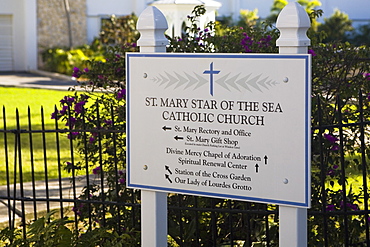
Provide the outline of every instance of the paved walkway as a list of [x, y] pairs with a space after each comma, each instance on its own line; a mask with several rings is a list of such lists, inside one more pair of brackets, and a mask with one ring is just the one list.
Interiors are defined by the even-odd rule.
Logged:
[[[23, 214], [27, 216], [27, 221], [32, 220], [34, 216], [34, 203], [36, 203], [36, 212], [46, 212], [48, 207], [50, 210], [55, 209], [60, 209], [61, 205], [60, 200], [72, 200], [80, 195], [83, 188], [86, 184], [86, 176], [76, 177], [75, 184], [75, 190], [73, 189], [73, 185], [70, 178], [63, 178], [60, 184], [58, 179], [50, 180], [48, 182], [48, 189], [46, 192], [46, 186], [45, 181], [35, 181], [35, 197], [34, 195], [32, 182], [23, 183], [23, 199], [27, 199], [24, 202], [24, 212], [22, 212], [22, 205], [20, 200], [13, 201], [15, 200], [1, 199], [3, 198], [7, 198], [8, 191], [6, 185], [0, 186], [0, 224], [3, 223], [8, 222], [9, 218], [9, 207], [12, 217], [16, 222], [20, 221]], [[21, 199], [21, 191], [20, 184], [16, 184], [16, 189], [14, 192], [14, 184], [11, 184], [9, 188], [10, 192], [10, 198], [15, 196], [17, 199]], [[73, 202], [63, 202], [63, 208], [70, 207], [70, 208], [74, 206]], [[98, 181], [93, 181], [97, 178], [95, 175], [90, 175], [89, 178], [90, 184]]]
[[0, 72], [0, 86], [18, 87], [35, 88], [49, 89], [60, 90], [67, 90], [78, 83], [70, 77], [65, 75], [61, 75], [61, 74], [42, 71], [36, 70], [37, 71], [25, 72]]

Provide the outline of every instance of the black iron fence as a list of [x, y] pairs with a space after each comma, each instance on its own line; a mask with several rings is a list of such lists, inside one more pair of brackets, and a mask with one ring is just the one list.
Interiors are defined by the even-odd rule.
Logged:
[[[2, 111], [1, 135], [0, 196], [1, 228], [20, 229], [23, 238], [28, 237], [28, 225], [47, 213], [56, 210], [55, 218], [71, 218], [74, 223], [68, 227], [80, 230], [81, 234], [99, 229], [125, 237], [126, 246], [137, 246], [140, 242], [140, 192], [125, 188], [124, 150], [125, 130], [113, 121], [101, 118], [98, 106], [95, 121], [99, 128], [93, 127], [85, 122], [77, 129], [66, 126], [56, 119], [50, 120], [50, 113], [45, 114], [41, 108], [40, 121], [34, 124], [30, 109], [24, 116], [17, 113], [9, 117], [4, 107]], [[368, 95], [360, 93], [358, 99], [343, 100], [338, 97], [336, 102], [324, 103], [318, 97], [313, 99], [312, 132], [312, 206], [308, 214], [308, 246], [370, 246], [369, 175], [369, 115], [368, 110], [370, 106]], [[246, 202], [170, 194], [168, 194], [168, 212], [169, 246], [278, 246], [278, 232], [279, 218], [277, 206]], [[101, 237], [112, 238], [112, 234]]]

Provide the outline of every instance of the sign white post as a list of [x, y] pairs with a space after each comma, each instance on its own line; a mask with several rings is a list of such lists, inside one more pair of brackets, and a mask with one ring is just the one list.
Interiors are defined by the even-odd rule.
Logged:
[[166, 53], [167, 38], [163, 35], [168, 26], [164, 16], [156, 7], [148, 7], [140, 16], [137, 27], [142, 36], [138, 41], [140, 53], [126, 53], [127, 123], [127, 187], [142, 189], [141, 239], [143, 247], [160, 247], [167, 246], [167, 193], [178, 193], [275, 204], [279, 204], [280, 228], [280, 247], [307, 247], [307, 209], [310, 205], [310, 127], [311, 59], [307, 52], [310, 41], [306, 35], [310, 22], [308, 15], [299, 3], [289, 3], [280, 14], [276, 23], [281, 34], [277, 42], [280, 54], [226, 54]]
[[[311, 25], [310, 20], [305, 10], [297, 3], [291, 2], [282, 10], [277, 20], [276, 26], [280, 31], [280, 37], [277, 41], [277, 45], [279, 48], [279, 54], [307, 54], [310, 43], [310, 39], [306, 36], [306, 32]], [[279, 246], [284, 247], [302, 247], [307, 246], [307, 209], [303, 208], [283, 206], [279, 206]]]
[[[147, 190], [141, 190], [141, 247], [160, 247], [167, 246], [167, 193]], [[141, 35], [140, 39], [138, 40], [138, 44], [140, 47], [140, 52], [152, 53], [157, 52], [166, 52], [166, 45], [169, 43], [164, 34], [168, 27], [166, 19], [162, 13], [156, 7], [150, 6], [143, 11], [138, 20], [137, 28]], [[142, 164], [134, 164], [140, 166], [144, 169], [148, 169]]]

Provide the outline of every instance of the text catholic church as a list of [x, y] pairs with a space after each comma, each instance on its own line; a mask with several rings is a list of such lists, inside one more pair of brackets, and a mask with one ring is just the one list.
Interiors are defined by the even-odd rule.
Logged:
[[[189, 15], [194, 6], [202, 4], [206, 6], [207, 13], [199, 23], [202, 25], [214, 20], [216, 15], [221, 16], [238, 16], [241, 9], [253, 10], [257, 8], [259, 16], [263, 18], [269, 14], [273, 0], [159, 0], [155, 1], [150, 0], [53, 0], [1, 0], [0, 11], [0, 71], [28, 71], [37, 69], [39, 50], [55, 47], [75, 46], [91, 42], [99, 33], [102, 19], [107, 18], [111, 15], [121, 16], [133, 13], [138, 15], [149, 5], [153, 5], [160, 9], [166, 17], [169, 24], [168, 35], [177, 36], [181, 34], [181, 27], [187, 20], [186, 16]], [[322, 8], [327, 16], [331, 15], [336, 7], [348, 14], [352, 20], [369, 20], [367, 11], [370, 7], [370, 0], [358, 0], [355, 4], [345, 0], [324, 0]]]

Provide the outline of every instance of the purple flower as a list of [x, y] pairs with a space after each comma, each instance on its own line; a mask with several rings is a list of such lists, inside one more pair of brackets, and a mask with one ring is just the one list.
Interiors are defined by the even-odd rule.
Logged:
[[126, 90], [124, 89], [120, 89], [122, 90], [118, 91], [117, 95], [117, 99], [121, 99], [125, 97], [126, 93]]
[[111, 120], [104, 120], [104, 122], [108, 125], [112, 125], [113, 121]]
[[79, 210], [83, 209], [83, 208], [85, 204], [82, 203], [80, 204], [76, 207], [72, 207], [72, 211], [76, 213], [77, 215], [81, 215], [83, 213]]
[[308, 52], [309, 55], [310, 53], [313, 57], [317, 55], [316, 54], [314, 50], [313, 49], [309, 49]]
[[101, 167], [99, 166], [93, 169], [93, 174], [98, 175], [96, 174], [100, 174], [101, 171]]
[[359, 208], [357, 204], [350, 204], [349, 206], [352, 210], [357, 211], [355, 210], [359, 210]]
[[77, 119], [73, 117], [69, 117], [71, 118], [68, 118], [66, 125], [67, 126], [71, 127], [72, 129], [77, 121]]
[[86, 73], [90, 71], [89, 70], [88, 68], [84, 68], [84, 72]]
[[203, 32], [208, 32], [210, 30], [207, 28], [203, 30], [205, 31]]
[[91, 144], [94, 143], [95, 139], [94, 137], [90, 137], [89, 140], [90, 145]]
[[59, 101], [63, 104], [68, 104], [74, 102], [75, 98], [74, 97], [70, 97], [66, 96], [61, 100]]
[[125, 174], [125, 172], [121, 170], [119, 170], [118, 173], [119, 176], [121, 176]]
[[[351, 209], [355, 211], [359, 209], [357, 204], [347, 203], [346, 204], [346, 208], [347, 208]], [[340, 206], [342, 208], [344, 208], [344, 201], [341, 201]]]
[[334, 211], [335, 209], [335, 205], [329, 204], [328, 206], [327, 204], [326, 210], [329, 211]]
[[244, 38], [242, 39], [240, 44], [241, 44], [245, 51], [246, 52], [252, 52], [252, 49], [251, 51], [250, 46], [252, 46], [253, 42], [252, 38], [250, 37], [245, 33], [243, 33]]
[[58, 111], [56, 111], [51, 114], [51, 119], [58, 119]]
[[333, 177], [335, 175], [335, 171], [332, 169], [330, 169], [327, 174], [329, 176]]
[[125, 178], [120, 178], [118, 181], [119, 184], [125, 184], [126, 181]]
[[81, 213], [77, 207], [72, 207], [72, 211], [76, 213], [77, 215], [81, 215]]
[[76, 67], [74, 67], [73, 70], [72, 76], [76, 78], [80, 77], [81, 73], [80, 69]]
[[339, 139], [329, 134], [324, 134], [324, 136], [329, 142], [333, 144], [337, 141], [339, 140]]
[[268, 47], [270, 42], [272, 39], [273, 38], [269, 35], [268, 34], [265, 38], [261, 38], [259, 42], [258, 41], [259, 47]]
[[83, 101], [76, 103], [74, 107], [75, 112], [78, 114], [82, 113], [84, 108], [83, 107], [86, 103], [86, 101]]
[[68, 140], [69, 139], [73, 139], [74, 137], [79, 135], [81, 133], [77, 132], [71, 132], [71, 133], [67, 135]]
[[327, 174], [328, 176], [332, 176], [333, 177], [334, 176], [336, 171], [334, 170], [336, 170], [340, 167], [337, 165], [333, 165], [329, 170]]
[[339, 145], [335, 144], [334, 144], [331, 149], [333, 151], [338, 151], [339, 149]]
[[62, 115], [65, 115], [67, 113], [68, 107], [69, 106], [63, 106], [61, 110], [58, 112]]

